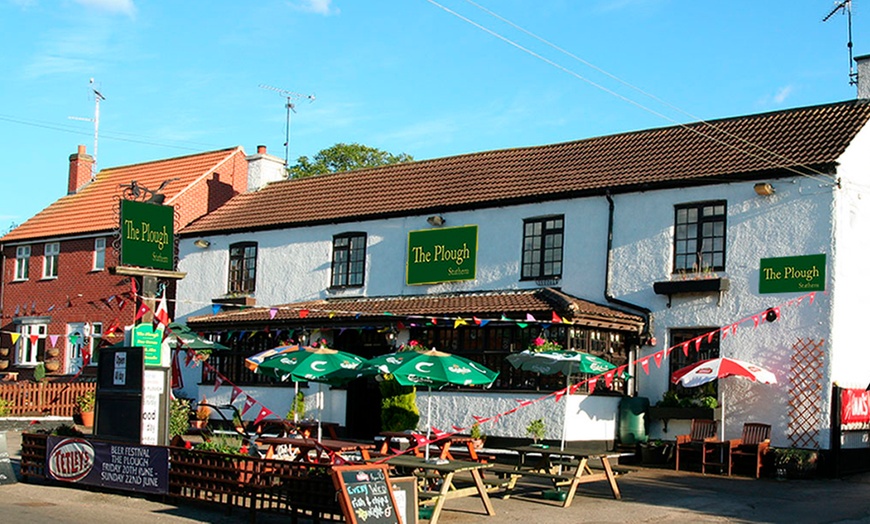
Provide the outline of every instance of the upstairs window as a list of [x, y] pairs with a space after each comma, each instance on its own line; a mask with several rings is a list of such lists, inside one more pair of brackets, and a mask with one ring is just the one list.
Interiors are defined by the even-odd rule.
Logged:
[[365, 233], [347, 233], [334, 236], [333, 243], [332, 277], [331, 286], [336, 288], [343, 287], [358, 287], [364, 284], [366, 242], [367, 237]]
[[675, 206], [674, 263], [674, 272], [686, 272], [699, 273], [709, 271], [721, 271], [725, 270], [726, 216], [726, 201], [715, 201]]
[[43, 278], [56, 278], [58, 275], [58, 264], [60, 249], [60, 244], [57, 242], [45, 244], [43, 271]]
[[254, 293], [256, 280], [257, 246], [256, 242], [243, 242], [230, 245], [229, 277], [228, 288], [228, 293], [236, 293], [247, 294]]
[[29, 265], [31, 253], [31, 246], [19, 246], [16, 248], [15, 271], [15, 280], [28, 280], [29, 276]]
[[562, 273], [564, 215], [524, 220], [522, 264], [521, 280], [531, 280], [547, 278], [560, 278]]
[[[720, 357], [720, 332], [716, 327], [711, 328], [683, 329], [674, 329], [670, 331], [671, 345], [676, 348], [669, 354], [669, 376], [673, 376], [676, 371], [702, 361]], [[695, 398], [706, 396], [717, 396], [718, 388], [718, 381], [713, 381], [701, 387], [685, 388], [679, 384], [670, 383], [670, 390], [676, 392], [680, 397]], [[683, 349], [683, 344], [688, 344], [688, 352]], [[709, 335], [712, 331], [713, 335]]]
[[105, 269], [105, 262], [106, 242], [106, 238], [96, 238], [94, 242], [93, 269], [95, 271], [97, 271]]

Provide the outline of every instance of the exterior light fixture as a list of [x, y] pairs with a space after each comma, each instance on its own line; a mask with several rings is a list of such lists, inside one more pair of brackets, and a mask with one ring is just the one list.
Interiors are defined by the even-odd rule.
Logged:
[[446, 220], [443, 216], [439, 215], [434, 215], [427, 218], [427, 221], [430, 225], [435, 226], [442, 226], [446, 221]]
[[204, 249], [208, 248], [211, 244], [209, 240], [203, 239], [198, 239], [194, 241], [194, 245], [199, 248]]
[[774, 188], [771, 184], [764, 182], [760, 183], [754, 184], [754, 189], [756, 193], [760, 196], [772, 196], [775, 192]]

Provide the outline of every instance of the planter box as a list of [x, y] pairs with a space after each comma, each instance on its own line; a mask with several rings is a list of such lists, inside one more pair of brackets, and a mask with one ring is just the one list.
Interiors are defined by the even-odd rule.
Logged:
[[256, 298], [249, 296], [238, 296], [234, 297], [220, 297], [212, 299], [212, 303], [224, 306], [240, 306], [251, 307], [256, 305]]
[[670, 300], [673, 295], [699, 293], [719, 293], [721, 298], [721, 293], [730, 289], [730, 282], [727, 278], [721, 277], [713, 278], [690, 280], [676, 280], [656, 282], [653, 285], [655, 294], [665, 295], [669, 296], [668, 307], [670, 307]]

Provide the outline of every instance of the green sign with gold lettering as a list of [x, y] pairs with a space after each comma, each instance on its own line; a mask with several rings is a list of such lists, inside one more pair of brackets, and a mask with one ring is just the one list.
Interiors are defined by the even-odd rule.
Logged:
[[139, 266], [156, 269], [174, 270], [174, 207], [121, 199], [120, 226], [121, 238], [120, 261], [121, 265]]
[[812, 255], [761, 259], [760, 263], [759, 284], [759, 294], [778, 293], [816, 291], [824, 291], [825, 287], [826, 255], [822, 254]]
[[406, 277], [407, 285], [429, 284], [454, 281], [472, 280], [476, 278], [477, 225], [414, 231], [409, 232]]
[[142, 347], [144, 351], [144, 364], [147, 366], [163, 366], [162, 350], [163, 328], [159, 327], [155, 330], [151, 323], [140, 323], [133, 328], [132, 333], [132, 346]]

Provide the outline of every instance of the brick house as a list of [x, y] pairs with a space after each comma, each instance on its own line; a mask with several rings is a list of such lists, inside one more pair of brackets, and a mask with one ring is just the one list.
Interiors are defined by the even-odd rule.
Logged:
[[[93, 174], [94, 160], [82, 145], [70, 158], [67, 194], [1, 238], [2, 250], [2, 324], [0, 336], [0, 371], [18, 373], [18, 379], [29, 378], [39, 363], [44, 363], [48, 376], [77, 374], [83, 365], [82, 358], [103, 342], [112, 343], [119, 341], [125, 325], [131, 324], [136, 313], [136, 306], [130, 303], [130, 277], [116, 274], [113, 270], [118, 265], [119, 203], [124, 186], [134, 181], [139, 186], [162, 194], [162, 204], [175, 207], [175, 228], [180, 228], [214, 210], [247, 187], [247, 163], [243, 148], [237, 147], [181, 157], [105, 169]], [[174, 285], [170, 285], [167, 292], [172, 296]], [[84, 370], [86, 375], [93, 372], [93, 368]]]

